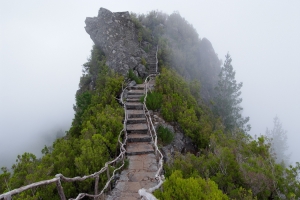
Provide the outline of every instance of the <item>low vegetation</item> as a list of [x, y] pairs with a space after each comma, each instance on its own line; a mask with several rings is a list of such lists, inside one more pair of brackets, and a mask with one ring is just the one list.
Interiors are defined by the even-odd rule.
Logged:
[[143, 82], [143, 80], [139, 77], [135, 75], [132, 69], [130, 69], [128, 73], [128, 78], [135, 81], [137, 84], [142, 84]]
[[166, 127], [164, 127], [160, 125], [157, 129], [157, 133], [158, 139], [163, 145], [167, 145], [171, 143], [173, 141], [174, 137], [174, 133]]
[[[171, 162], [164, 165], [166, 180], [162, 188], [154, 193], [159, 199], [296, 199], [300, 197], [300, 163], [286, 167], [275, 162], [275, 156], [271, 153], [269, 140], [262, 136], [254, 139], [247, 134], [248, 126], [248, 118], [241, 117], [240, 96], [242, 84], [237, 84], [233, 77], [235, 73], [231, 65], [231, 57], [227, 54], [226, 61], [227, 67], [220, 68], [220, 62], [213, 50], [208, 40], [199, 38], [193, 27], [178, 13], [168, 15], [154, 10], [146, 15], [131, 14], [138, 32], [138, 41], [146, 41], [152, 45], [159, 45], [158, 57], [160, 70], [160, 75], [156, 79], [155, 90], [147, 96], [146, 104], [149, 109], [158, 111], [165, 121], [178, 125], [185, 135], [191, 138], [197, 149], [197, 154], [188, 153], [184, 154], [176, 152]], [[123, 126], [122, 122], [124, 113], [123, 109], [115, 99], [120, 95], [124, 78], [108, 68], [105, 64], [105, 57], [101, 51], [94, 46], [89, 59], [83, 66], [83, 74], [80, 80], [79, 89], [76, 94], [75, 115], [71, 127], [66, 136], [58, 139], [49, 147], [45, 147], [42, 151], [43, 155], [40, 159], [30, 153], [26, 152], [18, 156], [16, 162], [12, 167], [11, 171], [3, 167], [0, 176], [0, 194], [31, 183], [52, 178], [59, 172], [68, 177], [82, 176], [93, 173], [101, 168], [105, 162], [114, 158], [118, 155], [118, 135]], [[49, 185], [33, 189], [14, 196], [14, 199], [59, 199], [55, 185]], [[94, 183], [91, 179], [81, 182], [61, 183], [67, 197], [74, 197], [80, 192], [94, 193]], [[165, 146], [173, 140], [173, 133], [163, 127], [158, 127], [158, 135], [160, 140]], [[143, 81], [130, 70], [127, 76], [138, 83]], [[100, 175], [99, 191], [107, 181], [107, 175]], [[230, 79], [231, 87], [225, 87]]]

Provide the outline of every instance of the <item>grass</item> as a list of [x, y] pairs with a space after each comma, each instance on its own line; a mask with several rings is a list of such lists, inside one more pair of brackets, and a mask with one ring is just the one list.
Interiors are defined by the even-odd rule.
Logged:
[[[149, 110], [157, 110], [161, 108], [162, 104], [162, 94], [157, 92], [151, 92], [153, 93], [148, 93], [146, 101], [146, 105]], [[144, 98], [144, 97], [145, 96], [141, 97], [141, 102], [143, 102]]]
[[167, 145], [171, 143], [173, 141], [174, 137], [174, 133], [166, 127], [164, 127], [160, 125], [157, 129], [157, 133], [158, 139], [164, 144], [162, 145]]
[[128, 75], [129, 78], [133, 80], [138, 84], [142, 84], [143, 82], [143, 80], [139, 77], [137, 77], [134, 73], [132, 69], [130, 69]]

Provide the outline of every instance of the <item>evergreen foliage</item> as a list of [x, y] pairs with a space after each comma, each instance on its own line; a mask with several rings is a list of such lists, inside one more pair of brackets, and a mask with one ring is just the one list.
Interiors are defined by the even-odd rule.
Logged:
[[[157, 92], [152, 92], [147, 94], [146, 103], [147, 108], [151, 110], [157, 110], [161, 108], [162, 104], [162, 94]], [[141, 99], [142, 103], [144, 101], [144, 97], [142, 97]]]
[[220, 68], [220, 62], [212, 47], [212, 46], [206, 38], [200, 39], [198, 34], [191, 24], [190, 24], [177, 12], [175, 12], [170, 15], [157, 11], [152, 11], [145, 15], [144, 14], [138, 15], [133, 13], [131, 14], [137, 26], [147, 30], [151, 30], [152, 39], [142, 39], [159, 46], [158, 55], [159, 66], [167, 66], [173, 69], [187, 80], [198, 80], [201, 82], [202, 88], [201, 92], [202, 96], [205, 100], [209, 100], [215, 94], [213, 89], [217, 83], [218, 75]]
[[164, 144], [162, 145], [167, 145], [171, 143], [173, 141], [174, 137], [174, 133], [170, 131], [167, 127], [159, 126], [157, 129], [157, 136], [159, 140]]
[[[18, 156], [17, 162], [12, 166], [13, 172], [11, 176], [5, 169], [0, 176], [1, 180], [4, 179], [5, 185], [0, 184], [0, 193], [32, 183], [42, 180], [52, 179], [55, 175], [60, 173], [67, 177], [72, 177], [88, 175], [98, 171], [108, 161], [114, 158], [118, 152], [118, 136], [123, 127], [122, 121], [124, 113], [123, 109], [115, 99], [121, 92], [122, 85], [124, 78], [108, 68], [105, 64], [105, 58], [101, 53], [101, 51], [94, 46], [89, 60], [84, 66], [83, 74], [80, 80], [79, 89], [76, 95], [75, 115], [70, 129], [65, 137], [58, 139], [54, 142], [52, 147], [45, 147], [42, 151], [44, 156], [38, 160], [34, 154], [26, 153]], [[59, 199], [55, 184], [51, 184], [23, 192], [21, 194], [14, 196], [14, 199]], [[94, 180], [90, 179], [82, 182], [62, 182], [66, 197], [73, 197], [82, 192], [88, 192], [90, 193], [94, 191]], [[107, 180], [106, 174], [100, 175], [99, 188], [102, 189]]]
[[289, 159], [290, 155], [287, 155], [286, 152], [288, 150], [287, 137], [287, 131], [283, 130], [282, 125], [278, 117], [276, 116], [273, 121], [274, 125], [273, 129], [271, 130], [267, 129], [266, 132], [266, 137], [269, 138], [271, 145], [271, 153], [275, 154], [276, 162], [278, 163], [282, 163], [286, 165], [289, 165]]
[[163, 192], [158, 190], [154, 193], [156, 197], [163, 200], [165, 199], [184, 200], [184, 199], [189, 200], [225, 200], [230, 199], [224, 194], [219, 190], [217, 184], [209, 179], [206, 180], [200, 177], [194, 178], [196, 177], [192, 177], [184, 179], [181, 171], [175, 170], [171, 175], [163, 184]]
[[[271, 152], [272, 145], [267, 138], [261, 136], [254, 140], [244, 132], [248, 130], [247, 124], [248, 118], [241, 117], [240, 99], [242, 83], [236, 83], [230, 56], [226, 54], [226, 60], [220, 74], [219, 82], [215, 79], [220, 71], [218, 58], [208, 40], [199, 38], [193, 27], [177, 13], [169, 15], [154, 10], [145, 15], [132, 14], [132, 19], [138, 31], [138, 39], [142, 46], [146, 40], [145, 50], [149, 50], [150, 46], [159, 45], [158, 57], [161, 73], [156, 79], [155, 91], [148, 94], [146, 101], [148, 108], [159, 111], [161, 116], [169, 123], [178, 125], [184, 134], [192, 139], [198, 150], [197, 156], [189, 153], [184, 155], [176, 153], [173, 160], [164, 169], [166, 178], [162, 191], [156, 191], [155, 195], [161, 199], [294, 199], [300, 198], [300, 163], [287, 167], [277, 163], [275, 158]], [[83, 74], [80, 80], [79, 89], [76, 94], [75, 115], [70, 129], [65, 137], [56, 139], [51, 147], [45, 147], [42, 151], [43, 155], [39, 160], [35, 155], [26, 152], [18, 156], [11, 172], [6, 168], [1, 168], [0, 181], [0, 194], [8, 191], [37, 181], [50, 179], [60, 173], [68, 177], [73, 177], [91, 174], [98, 170], [109, 160], [113, 159], [119, 153], [117, 140], [119, 132], [123, 127], [122, 123], [124, 112], [122, 108], [115, 99], [120, 93], [124, 78], [105, 66], [105, 58], [101, 50], [94, 46], [91, 52], [91, 56], [83, 66]], [[55, 184], [32, 189], [15, 196], [14, 199], [59, 199]], [[81, 192], [94, 193], [94, 183], [91, 179], [81, 182], [63, 182], [62, 185], [67, 198], [76, 196]], [[172, 141], [174, 135], [166, 129], [159, 127], [158, 134], [164, 145]], [[214, 113], [222, 118], [216, 118], [203, 99], [212, 100], [214, 98], [215, 102]], [[100, 175], [99, 190], [103, 187], [107, 180], [107, 175]], [[132, 70], [128, 74], [129, 78], [140, 83]], [[279, 121], [275, 121], [275, 130], [282, 130]], [[215, 87], [218, 82], [217, 88], [214, 92], [210, 89]], [[271, 129], [267, 134], [274, 133]]]
[[226, 59], [219, 75], [220, 78], [218, 82], [218, 86], [216, 88], [216, 92], [215, 105], [214, 110], [217, 115], [221, 116], [223, 123], [227, 129], [225, 130], [233, 131], [238, 128], [246, 132], [250, 130], [250, 125], [245, 125], [249, 122], [249, 117], [243, 118], [240, 112], [244, 109], [239, 105], [242, 101], [241, 94], [241, 90], [243, 83], [237, 83], [235, 79], [235, 72], [231, 64], [232, 59], [229, 54], [226, 54]]
[[[203, 148], [207, 147], [210, 135], [213, 131], [214, 121], [211, 112], [208, 107], [203, 104], [198, 103], [194, 96], [190, 93], [190, 84], [189, 84], [173, 70], [169, 70], [165, 68], [162, 68], [160, 76], [156, 80], [156, 92], [161, 93], [163, 98], [161, 110], [161, 113], [164, 119], [169, 122], [177, 122], [182, 129], [185, 134], [191, 138], [192, 138], [199, 148]], [[194, 84], [195, 86], [199, 84]]]

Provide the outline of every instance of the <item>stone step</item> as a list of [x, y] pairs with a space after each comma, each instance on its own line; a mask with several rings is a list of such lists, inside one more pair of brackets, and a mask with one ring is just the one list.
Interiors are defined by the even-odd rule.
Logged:
[[146, 123], [147, 122], [146, 118], [142, 117], [144, 118], [128, 118], [127, 120], [127, 124], [133, 124], [142, 123]]
[[143, 90], [129, 90], [128, 95], [143, 95], [145, 91]]
[[136, 90], [144, 90], [145, 86], [144, 84], [137, 84], [137, 85], [129, 87], [129, 89]]
[[143, 110], [128, 110], [126, 111], [127, 115], [127, 118], [141, 118], [145, 117], [144, 112]]
[[127, 141], [128, 142], [132, 143], [133, 142], [151, 142], [152, 139], [150, 135], [146, 134], [131, 133], [133, 134], [128, 134]]
[[127, 102], [128, 100], [129, 99], [139, 99], [144, 95], [140, 95], [128, 94], [127, 97]]
[[152, 146], [149, 142], [138, 142], [136, 143], [129, 143], [126, 148], [126, 154], [129, 156], [135, 155], [150, 154], [154, 153], [154, 150]]
[[139, 133], [144, 134], [148, 133], [148, 127], [146, 123], [141, 123], [137, 124], [128, 124], [126, 125], [126, 129], [128, 133]]
[[128, 102], [140, 102], [140, 98], [134, 98], [130, 99], [125, 100]]
[[126, 107], [127, 109], [138, 110], [142, 110], [144, 105], [142, 103], [138, 102], [126, 102]]

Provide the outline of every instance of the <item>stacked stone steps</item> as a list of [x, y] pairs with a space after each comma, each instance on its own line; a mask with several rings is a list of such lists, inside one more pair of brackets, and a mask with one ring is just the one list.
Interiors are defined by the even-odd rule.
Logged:
[[[114, 188], [111, 192], [107, 199], [119, 200], [130, 200], [134, 199], [136, 200], [140, 200], [141, 198], [138, 193], [138, 190], [142, 188], [148, 189], [153, 187], [157, 185], [158, 183], [155, 177], [158, 168], [157, 161], [152, 144], [152, 138], [150, 134], [144, 109], [144, 105], [140, 101], [141, 97], [144, 96], [144, 85], [140, 84], [135, 86], [129, 87], [129, 92], [127, 93], [126, 104], [126, 117], [127, 121], [126, 128], [127, 133], [126, 154], [129, 161], [129, 165], [128, 169], [123, 170], [120, 176], [119, 180], [117, 180]], [[154, 79], [149, 81], [149, 86], [153, 87], [154, 83]]]
[[128, 156], [137, 155], [149, 154], [154, 152], [152, 145], [150, 143], [152, 139], [149, 133], [149, 129], [146, 118], [144, 110], [144, 105], [140, 101], [141, 97], [144, 96], [145, 90], [144, 91], [145, 84], [138, 84], [140, 85], [133, 86], [128, 89], [130, 89], [127, 95], [126, 107], [127, 119], [126, 130], [128, 134], [127, 138], [128, 142], [126, 149]]
[[122, 171], [120, 175], [120, 179], [118, 180], [114, 189], [107, 198], [109, 200], [141, 200], [140, 196], [137, 191], [142, 188], [148, 189], [157, 185], [157, 181], [155, 180], [155, 176], [157, 169], [157, 165], [156, 158], [154, 154], [145, 154], [143, 155], [135, 155], [129, 156], [130, 161], [129, 164], [128, 169]]
[[128, 156], [137, 155], [149, 154], [154, 153], [154, 150], [151, 144], [148, 143], [150, 142], [133, 142], [135, 143], [130, 143], [130, 145], [128, 145], [126, 149], [127, 153]]
[[152, 138], [148, 134], [132, 133], [127, 136], [127, 141], [131, 143], [132, 142], [151, 142]]
[[156, 59], [156, 47], [152, 49], [149, 54], [150, 56], [149, 55], [147, 59], [147, 63], [148, 73], [151, 74], [159, 74], [156, 71], [156, 64], [157, 60]]
[[142, 110], [128, 110], [126, 111], [127, 113], [127, 119], [134, 118], [145, 118], [144, 111]]
[[143, 118], [128, 118], [127, 120], [127, 124], [133, 124], [142, 123], [146, 123], [147, 121], [145, 117], [141, 117]]
[[128, 109], [135, 110], [139, 109], [143, 109], [143, 104], [139, 102], [126, 102], [126, 108]]
[[136, 133], [147, 134], [148, 132], [148, 127], [146, 123], [139, 123], [137, 124], [127, 124], [126, 128], [128, 133]]

